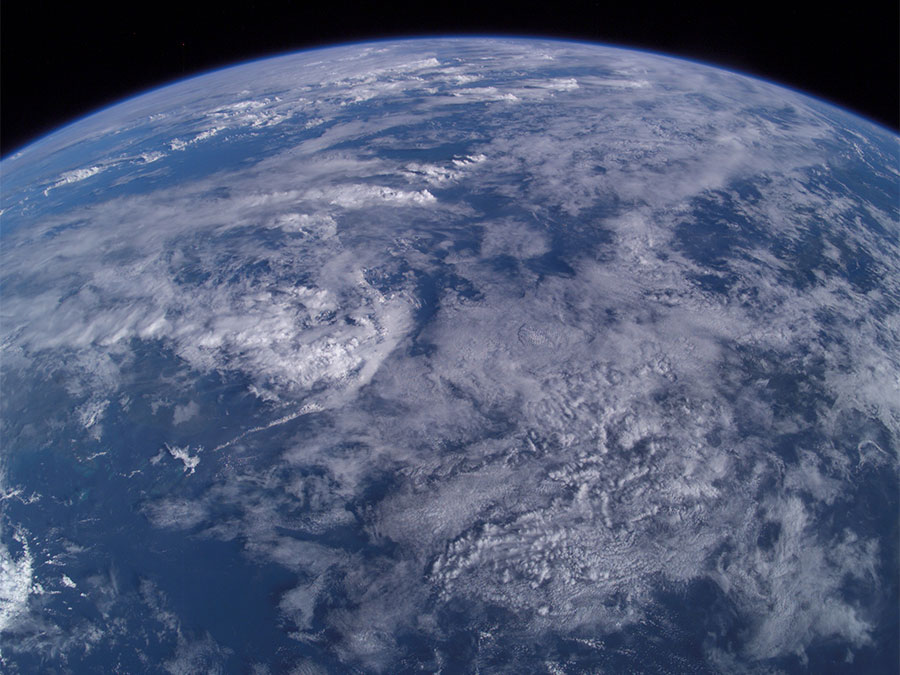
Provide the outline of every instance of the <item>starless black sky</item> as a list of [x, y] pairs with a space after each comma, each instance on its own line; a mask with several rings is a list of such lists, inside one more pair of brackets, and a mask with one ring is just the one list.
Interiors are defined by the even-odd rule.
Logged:
[[237, 62], [327, 44], [404, 36], [451, 34], [528, 35], [578, 39], [652, 50], [720, 65], [793, 87], [849, 108], [894, 130], [900, 129], [900, 3], [888, 1], [823, 3], [813, 12], [809, 3], [761, 1], [744, 3], [679, 0], [667, 2], [587, 0], [504, 1], [396, 2], [365, 0], [318, 0], [314, 2], [255, 2], [206, 4], [189, 2], [117, 3], [118, 9], [80, 3], [31, 0], [0, 4], [0, 154], [5, 155], [66, 122], [152, 87]]

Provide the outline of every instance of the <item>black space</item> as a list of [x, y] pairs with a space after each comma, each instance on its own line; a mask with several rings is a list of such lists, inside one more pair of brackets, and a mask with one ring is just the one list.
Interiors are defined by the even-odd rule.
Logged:
[[652, 50], [724, 66], [799, 89], [851, 109], [896, 131], [900, 127], [900, 4], [892, 1], [823, 3], [769, 2], [745, 3], [676, 1], [663, 3], [590, 1], [450, 2], [412, 4], [365, 0], [319, 0], [312, 2], [251, 2], [211, 5], [189, 2], [119, 3], [118, 9], [42, 0], [5, 2], [0, 9], [0, 154], [4, 155], [67, 122], [123, 98], [183, 77], [245, 60], [327, 44], [402, 36], [453, 34], [532, 35], [585, 40]]

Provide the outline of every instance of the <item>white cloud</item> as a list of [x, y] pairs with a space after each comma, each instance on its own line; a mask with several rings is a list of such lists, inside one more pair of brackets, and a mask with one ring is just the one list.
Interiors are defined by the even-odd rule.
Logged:
[[386, 186], [358, 184], [333, 187], [307, 193], [308, 198], [326, 200], [331, 204], [345, 208], [361, 208], [365, 206], [380, 203], [394, 204], [399, 206], [410, 205], [422, 206], [436, 202], [436, 197], [427, 190], [412, 191], [392, 188]]
[[226, 127], [220, 127], [213, 127], [202, 132], [196, 135], [189, 143], [194, 143], [202, 141], [212, 137], [216, 135]]
[[530, 258], [540, 256], [549, 250], [546, 234], [539, 229], [524, 223], [511, 220], [507, 221], [489, 221], [484, 224], [484, 235], [482, 240], [481, 255], [487, 258], [502, 255], [507, 255], [519, 258]]
[[177, 405], [173, 411], [173, 423], [176, 425], [185, 423], [195, 417], [199, 411], [199, 405], [194, 401], [190, 401], [183, 405]]
[[81, 424], [87, 429], [94, 427], [102, 418], [105, 411], [109, 404], [109, 400], [90, 400], [78, 410], [78, 414]]
[[157, 161], [167, 156], [164, 152], [157, 151], [143, 153], [139, 156], [144, 164], [149, 164]]
[[12, 552], [0, 542], [0, 631], [8, 630], [14, 626], [17, 619], [27, 611], [29, 598], [33, 590], [34, 576], [34, 562], [29, 543], [23, 531], [17, 530], [11, 535], [19, 551]]
[[492, 85], [487, 87], [478, 87], [458, 89], [453, 91], [452, 95], [458, 97], [465, 98], [467, 103], [473, 100], [518, 102], [521, 99], [515, 94], [508, 91], [503, 91]]
[[649, 81], [642, 79], [623, 79], [593, 77], [581, 77], [584, 84], [588, 85], [621, 89], [643, 89], [651, 86]]
[[212, 673], [219, 673], [223, 672], [224, 663], [233, 651], [220, 645], [207, 633], [202, 637], [194, 639], [185, 637], [183, 633], [178, 631], [178, 643], [173, 657], [160, 665], [171, 675], [190, 675], [197, 672]]
[[404, 172], [411, 180], [422, 179], [432, 185], [439, 186], [458, 181], [467, 175], [469, 169], [485, 162], [488, 158], [482, 154], [458, 157], [451, 160], [448, 165], [413, 163], [407, 164], [404, 168]]
[[97, 165], [89, 167], [76, 169], [61, 174], [57, 180], [48, 187], [44, 189], [43, 193], [46, 197], [51, 190], [58, 188], [65, 185], [82, 181], [92, 177], [104, 171], [108, 167], [105, 165]]
[[578, 80], [573, 77], [571, 78], [554, 78], [547, 80], [540, 80], [527, 83], [532, 86], [558, 91], [572, 91], [580, 88], [579, 87]]
[[157, 527], [168, 529], [183, 530], [190, 529], [203, 522], [207, 517], [207, 509], [204, 503], [181, 498], [172, 498], [149, 504], [143, 511], [149, 520]]
[[180, 447], [166, 444], [165, 448], [174, 459], [179, 460], [183, 463], [185, 473], [193, 474], [200, 462], [199, 453], [194, 455], [190, 455], [190, 447]]

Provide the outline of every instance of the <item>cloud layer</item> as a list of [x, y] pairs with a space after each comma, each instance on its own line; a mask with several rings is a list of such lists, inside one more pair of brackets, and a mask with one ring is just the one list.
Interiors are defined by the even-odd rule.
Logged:
[[[402, 664], [449, 669], [460, 630], [470, 641], [461, 668], [505, 660], [517, 668], [565, 668], [564, 643], [577, 667], [650, 667], [603, 642], [605, 637], [693, 644], [704, 667], [727, 670], [799, 665], [828, 640], [853, 653], [884, 654], [879, 631], [890, 611], [876, 599], [898, 587], [889, 524], [865, 525], [861, 492], [896, 480], [900, 409], [900, 295], [897, 139], [815, 101], [738, 75], [640, 53], [554, 42], [461, 40], [382, 44], [289, 56], [219, 72], [135, 99], [64, 130], [4, 163], [2, 282], [3, 431], [6, 438], [0, 589], [10, 608], [1, 615], [8, 664], [42, 648], [63, 662], [91, 649], [152, 660], [154, 644], [171, 672], [218, 667], [246, 656], [205, 618], [180, 614], [151, 551], [178, 546], [289, 575], [276, 592], [258, 578], [249, 595], [272, 601], [272, 628], [294, 665], [395, 672]], [[76, 524], [89, 517], [107, 525], [121, 514], [154, 545], [132, 559]], [[80, 501], [26, 470], [40, 453], [86, 477]], [[695, 595], [709, 617], [701, 635], [684, 635], [684, 610]], [[150, 607], [146, 626], [127, 628], [136, 607]], [[896, 508], [896, 490], [886, 489], [875, 506]], [[669, 669], [685, 666], [674, 650], [659, 657]], [[95, 492], [129, 505], [111, 513]], [[136, 589], [119, 586], [119, 574], [145, 580]], [[50, 513], [62, 526], [41, 530]]]

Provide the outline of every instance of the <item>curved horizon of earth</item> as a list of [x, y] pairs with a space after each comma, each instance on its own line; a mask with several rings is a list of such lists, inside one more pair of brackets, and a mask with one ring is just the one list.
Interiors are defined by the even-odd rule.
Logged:
[[339, 46], [262, 60], [191, 78], [114, 105], [48, 135], [0, 162], [0, 662], [6, 672], [444, 672], [652, 673], [897, 672], [900, 391], [900, 150], [896, 134], [827, 103], [738, 73], [631, 49], [540, 39], [431, 38]]

